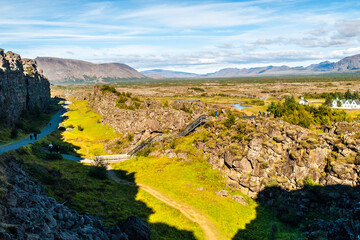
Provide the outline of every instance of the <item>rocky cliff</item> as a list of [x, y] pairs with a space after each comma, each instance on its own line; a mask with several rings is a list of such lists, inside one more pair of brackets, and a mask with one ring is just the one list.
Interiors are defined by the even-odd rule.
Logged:
[[[101, 87], [95, 87], [93, 92], [88, 98], [90, 107], [102, 116], [102, 122], [106, 123], [113, 127], [116, 131], [125, 135], [133, 134], [134, 138], [132, 147], [149, 137], [154, 133], [164, 132], [167, 133], [177, 133], [189, 124], [200, 115], [207, 113], [209, 106], [203, 103], [198, 102], [176, 101], [167, 104], [151, 99], [146, 99], [142, 101], [138, 101], [138, 109], [134, 110], [124, 109], [118, 107], [117, 104], [119, 97], [116, 93], [101, 91]], [[131, 107], [135, 102], [129, 98], [124, 104], [124, 106]]]
[[[360, 169], [360, 125], [356, 123], [338, 123], [324, 128], [322, 133], [286, 123], [275, 119], [261, 118], [250, 120], [245, 120], [238, 118], [236, 123], [229, 129], [223, 125], [227, 117], [220, 117], [214, 121], [205, 124], [204, 128], [196, 129], [205, 137], [197, 139], [193, 146], [203, 151], [205, 157], [211, 166], [220, 170], [226, 175], [229, 186], [235, 189], [240, 189], [249, 196], [254, 197], [267, 187], [276, 186], [288, 191], [300, 189], [307, 185], [331, 185], [340, 184], [354, 187], [358, 184]], [[172, 158], [187, 158], [187, 153], [175, 152], [167, 147], [166, 141], [162, 146], [158, 146], [158, 150], [151, 153], [152, 156], [166, 156]]]
[[27, 59], [23, 59], [17, 54], [10, 52], [4, 53], [4, 50], [0, 49], [0, 118], [6, 123], [11, 125], [15, 123], [23, 111], [26, 110], [32, 113], [39, 111], [45, 111], [50, 103], [50, 85], [48, 80], [44, 76], [41, 71], [37, 71], [37, 63], [33, 60]]
[[251, 121], [239, 120], [230, 130], [226, 130], [218, 124], [206, 124], [209, 142], [197, 141], [197, 148], [203, 149], [208, 158], [208, 162], [214, 167], [221, 169], [227, 175], [230, 185], [240, 189], [250, 196], [254, 196], [268, 186], [279, 186], [286, 190], [292, 190], [301, 188], [307, 184], [333, 185], [338, 184], [353, 186], [358, 184], [360, 169], [360, 142], [358, 138], [360, 134], [360, 126], [356, 123], [336, 123], [323, 129], [325, 133], [320, 133], [281, 121], [272, 119], [259, 118]]

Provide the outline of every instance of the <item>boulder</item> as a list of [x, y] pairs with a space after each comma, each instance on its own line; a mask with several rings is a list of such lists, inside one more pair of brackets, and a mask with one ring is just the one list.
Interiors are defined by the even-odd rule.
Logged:
[[150, 240], [150, 233], [151, 235], [150, 229], [146, 222], [145, 222], [139, 218], [132, 216], [133, 217], [128, 217], [124, 222], [120, 224], [120, 228], [127, 234], [129, 240]]
[[234, 195], [232, 198], [232, 200], [233, 200], [242, 204], [246, 206], [248, 205], [248, 204], [242, 196], [238, 195]]
[[231, 195], [225, 190], [219, 190], [221, 191], [217, 191], [216, 194], [217, 196], [224, 197], [228, 197]]

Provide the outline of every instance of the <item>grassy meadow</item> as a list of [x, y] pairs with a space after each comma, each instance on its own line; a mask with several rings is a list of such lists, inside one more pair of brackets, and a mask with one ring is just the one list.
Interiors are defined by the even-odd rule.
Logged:
[[[174, 151], [187, 152], [189, 156], [188, 160], [148, 157], [139, 157], [113, 166], [121, 178], [148, 185], [158, 190], [179, 202], [193, 207], [205, 215], [214, 222], [224, 239], [232, 239], [236, 234], [236, 239], [267, 239], [273, 225], [277, 225], [279, 230], [278, 236], [282, 239], [293, 235], [293, 230], [279, 222], [271, 211], [261, 208], [251, 199], [244, 195], [239, 191], [232, 191], [226, 186], [224, 177], [218, 171], [211, 168], [204, 158], [203, 153], [193, 146], [194, 139], [203, 138], [206, 133], [200, 131], [183, 138], [176, 139], [173, 144]], [[57, 131], [42, 140], [41, 145], [45, 146], [49, 142], [54, 142], [68, 149], [67, 153], [89, 157], [98, 154], [106, 154], [103, 149], [106, 141], [123, 136], [113, 131], [109, 126], [101, 124], [101, 116], [93, 112], [87, 107], [87, 101], [79, 101], [73, 100], [63, 124], [65, 131]], [[124, 197], [130, 193], [120, 192], [111, 197], [110, 192], [114, 191], [115, 186], [125, 189], [134, 187], [128, 186], [118, 186], [114, 183], [109, 184], [110, 180], [101, 181], [90, 178], [87, 173], [89, 167], [63, 159], [46, 162], [33, 160], [28, 161], [32, 164], [43, 165], [47, 168], [56, 168], [66, 173], [66, 178], [71, 178], [73, 187], [68, 189], [76, 188], [76, 194], [72, 197], [78, 204], [72, 206], [79, 211], [91, 211], [103, 217], [110, 224], [114, 223], [118, 213], [111, 208], [107, 211], [98, 206], [97, 200], [116, 201]], [[170, 226], [176, 229], [193, 232], [196, 239], [205, 239], [200, 227], [186, 218], [178, 211], [166, 205], [142, 190], [138, 190], [135, 194], [130, 194], [135, 202], [141, 202], [151, 209], [152, 213], [147, 215], [147, 220], [150, 224]], [[231, 195], [242, 195], [249, 204], [246, 206], [232, 200], [231, 197], [225, 198], [217, 196], [215, 192], [226, 188]], [[122, 204], [122, 212], [133, 214], [144, 217], [133, 209], [139, 206], [128, 204], [125, 200]], [[105, 184], [110, 195], [97, 193], [97, 191], [104, 191]], [[171, 239], [183, 239], [183, 235], [181, 234]], [[58, 198], [62, 197], [51, 191], [48, 192]], [[254, 231], [245, 228], [251, 224]], [[84, 181], [75, 182], [79, 178]], [[160, 230], [154, 230], [156, 235]], [[172, 236], [170, 233], [165, 236]]]
[[[271, 225], [277, 224], [279, 231], [278, 235], [279, 239], [284, 239], [293, 235], [293, 229], [283, 225], [276, 219], [273, 213], [267, 210], [259, 208], [255, 201], [238, 191], [233, 191], [226, 186], [225, 179], [218, 170], [212, 169], [203, 156], [202, 151], [193, 146], [194, 139], [204, 138], [206, 131], [201, 131], [193, 133], [186, 137], [176, 139], [174, 143], [170, 143], [175, 152], [184, 152], [188, 153], [188, 159], [159, 157], [138, 157], [134, 159], [119, 163], [113, 164], [113, 168], [121, 172], [124, 171], [135, 174], [135, 182], [145, 184], [159, 190], [172, 198], [182, 202], [195, 208], [200, 211], [212, 220], [225, 238], [223, 239], [233, 239], [236, 234], [236, 239], [266, 239], [271, 231]], [[216, 192], [225, 188], [232, 195], [239, 195], [246, 199], [248, 205], [244, 205], [232, 200], [231, 197], [221, 197], [216, 195]], [[261, 211], [261, 220], [257, 220], [253, 227], [257, 229], [256, 231], [246, 231], [246, 226], [258, 217], [258, 211]], [[119, 177], [125, 178], [120, 173]]]
[[[13, 158], [19, 159], [23, 162], [25, 170], [38, 182], [44, 186], [48, 195], [53, 197], [62, 203], [71, 198], [70, 207], [82, 213], [87, 213], [99, 215], [107, 226], [113, 226], [116, 222], [124, 220], [130, 216], [137, 216], [148, 222], [152, 233], [152, 239], [205, 239], [199, 226], [194, 224], [180, 213], [179, 211], [168, 206], [156, 199], [146, 192], [134, 186], [120, 185], [109, 179], [102, 180], [89, 176], [89, 172], [92, 166], [88, 166], [64, 159], [60, 156], [56, 154], [48, 154], [41, 150], [41, 144], [34, 144], [10, 153]], [[52, 175], [53, 170], [60, 170], [62, 177]], [[130, 180], [132, 178], [130, 173], [123, 172]]]
[[117, 133], [109, 126], [101, 124], [101, 116], [94, 112], [89, 109], [87, 101], [77, 101], [73, 99], [72, 103], [69, 107], [69, 110], [66, 114], [66, 118], [62, 124], [62, 126], [66, 128], [66, 131], [62, 133], [64, 141], [78, 147], [77, 153], [84, 157], [93, 157], [96, 155], [103, 155], [107, 154], [104, 150], [104, 144], [108, 141], [122, 136], [121, 134]]

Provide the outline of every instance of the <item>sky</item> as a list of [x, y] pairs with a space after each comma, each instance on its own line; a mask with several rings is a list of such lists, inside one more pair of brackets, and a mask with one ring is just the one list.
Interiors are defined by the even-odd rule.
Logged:
[[232, 67], [243, 68], [273, 65], [304, 66], [328, 60], [335, 61], [350, 55], [360, 54], [360, 0], [343, 1], [321, 0], [297, 0], [213, 1], [193, 1], [189, 0], [175, 1], [140, 0], [134, 1], [111, 0], [107, 1], [93, 0], [88, 1], [80, 0], [46, 0], [19, 1], [0, 0], [1, 7], [0, 22], [0, 48], [17, 53], [26, 58], [34, 58], [42, 56], [77, 59], [98, 63], [117, 62], [124, 63], [138, 70], [163, 69], [199, 73], [215, 72], [223, 68]]

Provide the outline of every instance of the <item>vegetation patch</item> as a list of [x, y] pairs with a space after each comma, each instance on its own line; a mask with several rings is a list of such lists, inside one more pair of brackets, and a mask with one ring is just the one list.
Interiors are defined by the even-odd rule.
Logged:
[[310, 128], [314, 125], [327, 125], [333, 122], [349, 121], [350, 119], [347, 115], [345, 111], [332, 110], [332, 109], [325, 105], [319, 106], [321, 107], [316, 107], [298, 104], [293, 97], [286, 97], [284, 103], [280, 102], [278, 103], [272, 102], [268, 109], [275, 117], [281, 117], [284, 121], [307, 128]]
[[[114, 226], [116, 222], [125, 220], [128, 216], [137, 216], [148, 222], [151, 230], [151, 238], [155, 240], [160, 239], [205, 239], [199, 226], [195, 225], [178, 211], [164, 204], [136, 186], [120, 185], [107, 178], [103, 179], [89, 177], [88, 172], [93, 168], [65, 159], [56, 159], [49, 161], [46, 153], [41, 150], [41, 146], [37, 143], [30, 146], [24, 147], [12, 153], [12, 158], [21, 159], [25, 169], [37, 182], [45, 187], [47, 194], [81, 213], [87, 213], [99, 215], [107, 226]], [[134, 182], [133, 175], [126, 172], [122, 172], [130, 182]]]
[[[251, 199], [244, 195], [239, 191], [232, 191], [226, 187], [225, 180], [218, 170], [212, 169], [203, 155], [202, 150], [198, 150], [194, 145], [197, 141], [203, 141], [207, 131], [202, 131], [191, 134], [186, 137], [173, 139], [164, 148], [172, 149], [177, 153], [187, 153], [187, 159], [160, 157], [138, 157], [132, 160], [119, 163], [113, 165], [114, 169], [129, 172], [134, 174], [135, 182], [149, 185], [159, 190], [168, 196], [195, 208], [210, 218], [228, 239], [266, 239], [271, 231], [271, 224], [276, 223], [278, 227], [278, 236], [291, 236], [292, 234], [290, 229], [279, 222], [275, 217], [273, 213], [261, 208]], [[246, 206], [235, 201], [230, 197], [221, 197], [216, 195], [216, 192], [223, 189], [229, 190], [230, 195], [242, 195], [250, 205]], [[250, 222], [253, 230], [246, 229]], [[255, 223], [252, 221], [256, 218]]]
[[70, 131], [67, 130], [61, 133], [63, 140], [69, 144], [77, 147], [76, 152], [80, 155], [87, 157], [93, 157], [97, 155], [108, 155], [104, 150], [105, 143], [109, 141], [114, 139], [123, 137], [121, 134], [117, 133], [108, 125], [103, 125], [101, 122], [101, 117], [99, 114], [95, 113], [89, 109], [87, 101], [78, 101], [73, 98], [71, 106], [69, 104], [69, 110], [66, 114], [67, 117], [62, 124], [64, 126], [79, 126]]

